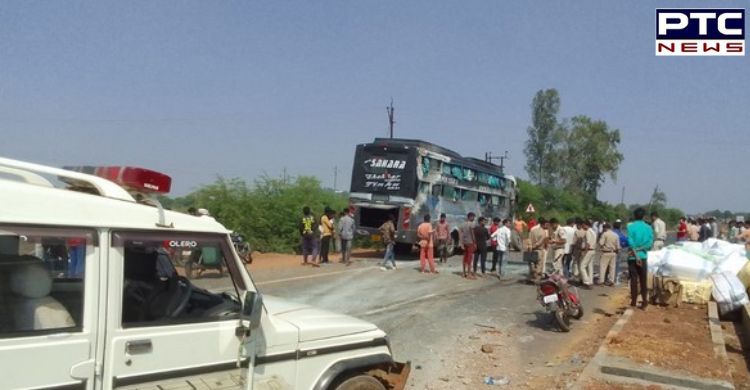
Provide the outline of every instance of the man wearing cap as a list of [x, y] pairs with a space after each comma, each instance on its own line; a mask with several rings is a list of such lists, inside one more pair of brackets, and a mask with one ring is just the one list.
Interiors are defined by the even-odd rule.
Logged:
[[615, 285], [619, 285], [620, 273], [620, 264], [626, 264], [628, 255], [628, 250], [629, 246], [627, 237], [622, 230], [622, 221], [618, 218], [613, 225], [613, 232], [618, 235], [621, 250], [618, 253], [616, 260], [615, 267]]

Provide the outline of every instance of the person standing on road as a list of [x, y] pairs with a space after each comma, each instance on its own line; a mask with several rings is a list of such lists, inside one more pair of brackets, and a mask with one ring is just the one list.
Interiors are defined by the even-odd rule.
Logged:
[[[385, 245], [385, 252], [383, 261], [381, 265], [382, 269], [395, 269], [396, 267], [394, 250], [396, 229], [394, 223], [394, 215], [389, 214], [385, 223], [380, 226], [379, 231], [382, 237], [383, 242]], [[391, 266], [387, 265], [390, 260]]]
[[710, 225], [709, 221], [706, 219], [699, 219], [700, 228], [699, 231], [699, 236], [698, 240], [699, 242], [703, 242], [712, 237], [713, 235]]
[[490, 245], [488, 249], [488, 253], [491, 252], [492, 254], [492, 266], [489, 272], [495, 272], [499, 254], [497, 252], [497, 241], [494, 237], [493, 234], [499, 229], [500, 225], [501, 219], [497, 217], [494, 217], [492, 223], [489, 228], [490, 241]]
[[746, 256], [749, 261], [750, 259], [750, 221], [746, 221], [743, 226], [744, 230], [740, 233], [734, 237], [738, 243], [744, 243], [746, 252]]
[[628, 243], [630, 248], [628, 259], [628, 265], [630, 277], [631, 302], [630, 305], [634, 307], [636, 306], [639, 289], [642, 301], [641, 307], [644, 311], [648, 305], [647, 296], [647, 274], [648, 270], [647, 263], [648, 251], [652, 248], [654, 241], [653, 231], [650, 226], [643, 221], [646, 212], [643, 208], [639, 208], [634, 211], [634, 221], [629, 224], [627, 228], [628, 232]]
[[545, 268], [546, 257], [549, 238], [547, 234], [547, 223], [544, 218], [540, 218], [539, 223], [529, 230], [529, 247], [530, 251], [536, 251], [537, 255], [537, 262], [529, 261], [529, 281], [536, 283], [538, 282]]
[[[305, 206], [303, 209], [303, 215], [299, 224], [299, 231], [301, 239], [302, 253], [303, 261], [302, 265], [312, 264], [314, 266], [318, 266], [317, 262], [318, 248], [318, 235], [319, 229], [314, 216], [313, 216], [309, 207]], [[312, 255], [312, 260], [308, 264], [308, 257]]]
[[554, 273], [562, 275], [563, 273], [563, 258], [565, 254], [566, 238], [566, 232], [559, 224], [558, 220], [555, 218], [550, 219], [550, 245], [553, 255], [553, 260], [552, 264]]
[[654, 238], [653, 250], [659, 250], [663, 248], [667, 237], [666, 226], [664, 221], [660, 219], [657, 212], [652, 212], [651, 216]]
[[688, 231], [689, 239], [692, 241], [699, 241], [700, 236], [699, 233], [700, 228], [698, 225], [697, 221], [693, 219], [690, 219], [688, 225]]
[[523, 240], [524, 232], [527, 226], [526, 222], [518, 215], [514, 223], [514, 229], [512, 233], [513, 234], [512, 239], [515, 250], [519, 251], [523, 251]]
[[681, 217], [679, 221], [677, 232], [677, 241], [686, 241], [688, 238], [688, 229], [687, 222], [685, 217]]
[[478, 263], [481, 262], [481, 271], [483, 276], [486, 272], [486, 262], [488, 247], [489, 233], [485, 225], [486, 221], [486, 217], [480, 217], [478, 221], [479, 222], [474, 228], [474, 235], [476, 247], [476, 250], [474, 254], [473, 268], [473, 272], [476, 276], [478, 268]]
[[717, 221], [715, 217], [711, 217], [710, 220], [710, 226], [712, 234], [711, 237], [714, 238], [718, 238], [719, 236], [719, 224]]
[[619, 240], [620, 244], [620, 250], [617, 256], [615, 266], [615, 285], [619, 285], [620, 281], [620, 265], [627, 263], [628, 252], [629, 246], [627, 237], [621, 228], [622, 224], [621, 220], [617, 219], [613, 226], [613, 232], [618, 235]]
[[355, 222], [351, 214], [351, 210], [347, 208], [343, 210], [343, 214], [338, 224], [338, 232], [341, 239], [341, 251], [342, 257], [340, 262], [351, 266], [351, 257], [352, 241], [354, 237], [355, 227]]
[[602, 224], [603, 232], [599, 239], [599, 249], [601, 253], [599, 269], [599, 279], [601, 283], [606, 278], [603, 284], [610, 287], [614, 286], [615, 282], [616, 267], [617, 255], [620, 250], [620, 239], [618, 235], [611, 230], [611, 226], [606, 222]]
[[[510, 220], [506, 219], [502, 221], [502, 222], [499, 228], [492, 234], [491, 238], [496, 242], [495, 253], [497, 253], [498, 266], [497, 271], [498, 276], [504, 276], [507, 274], [506, 265], [508, 253], [510, 248], [512, 235], [510, 225]], [[493, 255], [493, 265], [492, 270], [495, 270], [495, 258]]]
[[434, 231], [430, 219], [430, 214], [425, 214], [422, 223], [418, 226], [417, 233], [420, 249], [420, 258], [421, 272], [426, 274], [426, 262], [429, 262], [429, 268], [432, 273], [438, 273], [435, 267], [434, 259], [433, 255], [434, 251], [434, 243], [433, 239], [434, 235]]
[[582, 224], [583, 229], [585, 232], [585, 237], [582, 243], [582, 258], [580, 268], [581, 277], [584, 289], [591, 289], [593, 284], [593, 261], [595, 257], [595, 251], [597, 243], [597, 234], [591, 227], [591, 221], [585, 220]]
[[334, 232], [333, 217], [334, 213], [332, 209], [328, 207], [325, 207], [324, 213], [321, 217], [320, 222], [321, 237], [321, 241], [320, 260], [321, 264], [329, 264], [329, 258], [330, 246], [331, 242]]
[[435, 228], [437, 241], [437, 245], [439, 258], [440, 263], [447, 263], [448, 253], [448, 247], [450, 238], [450, 227], [446, 220], [446, 214], [442, 213], [439, 218], [440, 218]]
[[574, 245], [576, 228], [575, 225], [575, 221], [573, 218], [569, 218], [566, 222], [566, 226], [563, 227], [566, 242], [564, 246], [563, 267], [563, 275], [566, 279], [570, 279], [573, 275], [572, 270], [573, 264], [573, 249]]
[[467, 214], [467, 219], [464, 223], [460, 225], [458, 232], [463, 251], [464, 251], [462, 264], [463, 268], [463, 274], [464, 278], [475, 279], [475, 275], [471, 273], [471, 264], [476, 246], [476, 241], [474, 235], [474, 223], [475, 215], [472, 211]]
[[580, 270], [584, 254], [583, 249], [585, 246], [586, 232], [583, 228], [583, 220], [580, 218], [576, 218], [576, 230], [574, 236], [573, 246], [571, 250], [573, 259], [572, 270], [573, 279], [582, 284], [582, 276]]

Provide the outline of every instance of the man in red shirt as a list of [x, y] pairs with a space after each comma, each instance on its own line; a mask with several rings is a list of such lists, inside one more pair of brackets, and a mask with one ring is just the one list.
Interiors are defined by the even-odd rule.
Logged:
[[537, 221], [535, 218], [536, 217], [531, 217], [531, 218], [528, 223], [528, 229], [530, 230], [539, 223]]
[[685, 217], [681, 217], [680, 220], [677, 233], [677, 240], [679, 241], [683, 241], [687, 240], [688, 236], [688, 228], [687, 224], [686, 219]]

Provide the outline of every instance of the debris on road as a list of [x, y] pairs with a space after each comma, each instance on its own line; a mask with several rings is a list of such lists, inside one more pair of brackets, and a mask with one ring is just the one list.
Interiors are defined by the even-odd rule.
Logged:
[[533, 342], [535, 338], [531, 335], [527, 335], [519, 337], [519, 341], [522, 343], [526, 343]]
[[490, 353], [494, 352], [494, 350], [493, 346], [488, 344], [485, 344], [481, 346], [481, 351], [485, 353]]
[[495, 385], [502, 386], [510, 384], [510, 379], [504, 376], [498, 377], [486, 376], [484, 379], [484, 384], [489, 385]]

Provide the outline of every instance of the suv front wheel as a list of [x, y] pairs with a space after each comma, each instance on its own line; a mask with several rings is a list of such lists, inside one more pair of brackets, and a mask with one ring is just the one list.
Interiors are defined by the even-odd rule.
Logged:
[[344, 381], [335, 388], [335, 390], [386, 390], [386, 387], [378, 380], [371, 376], [366, 375], [362, 375], [354, 376]]

